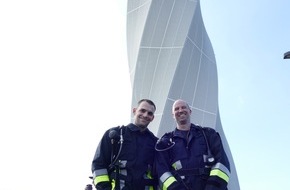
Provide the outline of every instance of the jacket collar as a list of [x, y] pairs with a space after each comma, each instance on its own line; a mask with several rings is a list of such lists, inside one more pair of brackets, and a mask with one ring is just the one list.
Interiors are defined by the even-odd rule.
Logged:
[[[189, 137], [195, 136], [199, 136], [200, 134], [200, 127], [199, 127], [194, 124], [192, 122], [190, 128], [188, 132], [189, 132]], [[174, 136], [182, 138], [185, 136], [182, 134], [184, 132], [180, 130], [179, 131], [176, 127], [175, 130], [173, 132], [173, 136]]]
[[[139, 127], [132, 123], [131, 123], [127, 126], [131, 131], [135, 132], [140, 131], [141, 132]], [[148, 128], [147, 128], [142, 132], [148, 132]]]

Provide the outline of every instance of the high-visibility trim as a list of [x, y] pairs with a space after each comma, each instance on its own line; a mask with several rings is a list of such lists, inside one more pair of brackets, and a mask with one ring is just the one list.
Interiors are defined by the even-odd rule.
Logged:
[[108, 173], [107, 169], [97, 169], [99, 170], [95, 170], [93, 173], [93, 178], [97, 177], [95, 176], [108, 175]]
[[168, 178], [174, 176], [169, 172], [165, 172], [165, 174], [164, 172], [160, 178], [161, 183], [164, 183]]
[[[144, 174], [144, 179], [153, 179], [152, 174], [151, 176], [151, 172], [149, 169], [146, 173], [148, 174]], [[145, 190], [154, 190], [153, 186], [145, 186]]]
[[172, 175], [171, 177], [170, 177], [167, 179], [166, 180], [163, 184], [162, 189], [163, 190], [167, 190], [169, 186], [173, 183], [177, 181]]
[[179, 170], [182, 169], [182, 165], [180, 160], [176, 161], [176, 162], [172, 164], [172, 166], [175, 170]]
[[154, 187], [152, 186], [145, 186], [144, 190], [154, 190]]
[[114, 178], [111, 183], [112, 187], [112, 190], [116, 189], [115, 188], [115, 184], [116, 185]]
[[144, 178], [147, 179], [152, 179], [153, 178], [150, 170], [149, 170], [144, 174]]
[[162, 186], [162, 190], [167, 190], [167, 189], [173, 182], [177, 181], [170, 172], [165, 172], [160, 178], [160, 182], [161, 182], [160, 186]]
[[110, 181], [109, 178], [107, 169], [97, 169], [99, 170], [95, 170], [93, 173], [93, 180], [94, 178], [93, 182], [95, 186], [97, 183], [104, 182], [108, 182]]
[[218, 169], [224, 173], [228, 176], [230, 176], [230, 172], [228, 168], [224, 165], [221, 163], [219, 162], [215, 164], [212, 168], [213, 169]]
[[121, 169], [122, 169], [126, 168], [127, 164], [128, 161], [126, 160], [119, 160], [118, 162], [120, 170]]
[[95, 185], [101, 182], [109, 182], [110, 180], [109, 181], [109, 176], [107, 175], [102, 175], [100, 176], [96, 176], [94, 179], [94, 185]]
[[225, 173], [222, 171], [218, 169], [213, 169], [212, 171], [211, 169], [210, 176], [216, 176], [222, 179], [228, 183], [229, 181], [229, 176]]
[[[125, 181], [120, 179], [119, 180], [119, 184], [121, 189], [123, 189], [125, 186]], [[112, 179], [111, 184], [112, 188], [110, 189], [115, 190], [116, 186], [116, 183], [115, 179]]]

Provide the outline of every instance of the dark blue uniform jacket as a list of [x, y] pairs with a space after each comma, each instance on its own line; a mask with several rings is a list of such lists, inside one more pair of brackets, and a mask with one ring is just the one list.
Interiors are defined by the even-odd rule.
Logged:
[[[164, 151], [157, 151], [156, 168], [161, 188], [170, 190], [174, 189], [179, 190], [187, 189], [194, 190], [223, 190], [227, 189], [227, 184], [229, 180], [230, 172], [230, 167], [228, 159], [223, 148], [219, 134], [214, 129], [208, 128], [202, 128], [193, 124], [192, 124], [189, 131], [181, 131], [176, 129], [172, 132], [165, 134], [160, 140], [168, 141], [169, 137], [175, 144], [172, 148]], [[211, 153], [215, 160], [211, 164], [207, 163], [208, 148], [206, 140], [207, 140]], [[203, 134], [202, 129], [205, 133]]]
[[[131, 124], [122, 127], [123, 139], [124, 139], [122, 147], [120, 154], [116, 163], [120, 162], [120, 169], [121, 167], [119, 178], [125, 181], [126, 189], [144, 190], [144, 183], [142, 183], [144, 177], [152, 168], [155, 156], [155, 149], [154, 149], [157, 139], [152, 132], [147, 129], [145, 131], [141, 132], [137, 126], [131, 123]], [[94, 157], [92, 164], [92, 172], [99, 171], [107, 171], [107, 175], [109, 176], [110, 180], [114, 179], [115, 172], [113, 168], [109, 167], [111, 163], [114, 158], [112, 158], [112, 151], [114, 156], [116, 156], [120, 148], [119, 136], [120, 132], [120, 127], [116, 127], [106, 131], [99, 144]], [[118, 136], [112, 140], [109, 136], [110, 131], [115, 130], [118, 132]], [[106, 179], [101, 177], [100, 177], [100, 179]], [[111, 145], [113, 141], [114, 145]]]

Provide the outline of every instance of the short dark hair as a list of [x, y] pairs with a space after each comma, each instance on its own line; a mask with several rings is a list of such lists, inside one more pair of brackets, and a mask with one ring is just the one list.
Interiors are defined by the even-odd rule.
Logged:
[[156, 107], [153, 101], [148, 99], [142, 99], [138, 101], [138, 107], [142, 102], [146, 102], [154, 107], [155, 111], [156, 109]]

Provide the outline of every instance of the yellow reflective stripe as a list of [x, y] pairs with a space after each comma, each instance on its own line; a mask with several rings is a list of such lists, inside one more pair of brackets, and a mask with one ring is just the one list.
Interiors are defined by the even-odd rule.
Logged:
[[[149, 170], [146, 176], [145, 175], [146, 178], [144, 179], [153, 179], [152, 175], [151, 177], [151, 173]], [[145, 186], [145, 190], [154, 190], [153, 186]]]
[[153, 186], [147, 186], [146, 185], [145, 190], [154, 190]]
[[176, 162], [172, 164], [172, 166], [175, 170], [179, 170], [182, 169], [182, 165], [180, 160], [176, 161]]
[[228, 168], [224, 165], [221, 163], [219, 162], [215, 164], [212, 168], [213, 169], [218, 169], [225, 173], [226, 175], [230, 176], [230, 172]]
[[116, 186], [114, 178], [111, 183], [112, 187], [112, 190], [116, 189], [115, 188], [115, 184]]
[[172, 164], [172, 166], [176, 171], [177, 169], [177, 167], [176, 162]]
[[229, 176], [227, 175], [222, 171], [218, 169], [213, 169], [212, 171], [211, 169], [210, 176], [217, 176], [221, 178], [227, 182], [228, 184], [229, 180]]
[[94, 179], [94, 185], [98, 184], [96, 183], [105, 182], [109, 182], [109, 176], [107, 175], [102, 175], [100, 176], [96, 176]]
[[146, 175], [146, 176], [148, 179], [152, 179], [153, 178], [150, 171], [148, 171]]
[[167, 179], [166, 180], [163, 184], [163, 189], [162, 187], [163, 190], [167, 190], [167, 189], [172, 183], [176, 181], [176, 179], [175, 178], [171, 176], [172, 177], [170, 177]]

